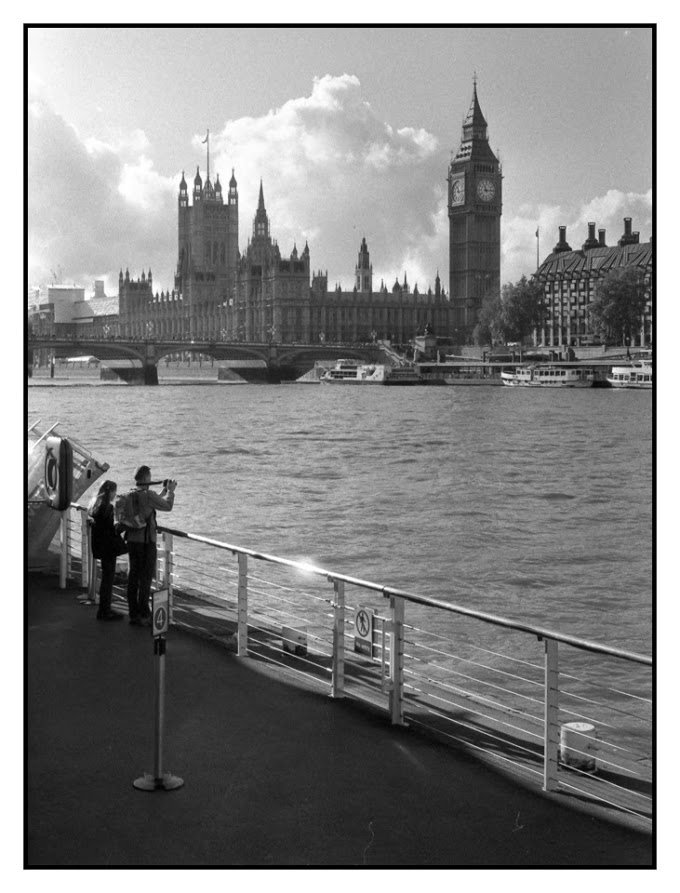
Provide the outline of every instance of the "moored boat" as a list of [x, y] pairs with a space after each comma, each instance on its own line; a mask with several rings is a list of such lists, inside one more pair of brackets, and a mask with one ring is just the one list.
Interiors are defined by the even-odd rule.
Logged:
[[527, 366], [518, 366], [513, 371], [501, 371], [501, 380], [503, 385], [513, 387], [576, 388], [593, 387], [593, 374], [586, 370], [569, 367], [564, 367], [549, 365], [529, 365]]
[[335, 366], [322, 375], [319, 381], [323, 384], [383, 384], [385, 366], [378, 364], [362, 364], [356, 360], [350, 359], [339, 359]]
[[339, 359], [333, 368], [328, 370], [321, 377], [319, 381], [323, 384], [409, 385], [420, 384], [421, 380], [416, 370], [411, 367], [393, 367], [382, 364], [363, 364], [351, 359]]
[[619, 389], [653, 389], [653, 368], [650, 362], [641, 362], [626, 366], [613, 366], [611, 375], [607, 376], [607, 381], [611, 387]]

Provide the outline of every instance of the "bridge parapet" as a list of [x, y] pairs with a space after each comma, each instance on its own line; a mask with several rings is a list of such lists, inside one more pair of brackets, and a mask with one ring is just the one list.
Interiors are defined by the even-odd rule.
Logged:
[[118, 337], [103, 338], [44, 336], [29, 335], [26, 346], [30, 349], [47, 349], [62, 357], [81, 354], [94, 356], [121, 378], [131, 384], [158, 385], [157, 363], [170, 353], [193, 353], [211, 357], [217, 360], [262, 360], [267, 364], [268, 381], [293, 380], [311, 369], [317, 360], [335, 360], [347, 357], [370, 362], [385, 361], [384, 353], [379, 345], [326, 344], [233, 342], [214, 340], [137, 339]]

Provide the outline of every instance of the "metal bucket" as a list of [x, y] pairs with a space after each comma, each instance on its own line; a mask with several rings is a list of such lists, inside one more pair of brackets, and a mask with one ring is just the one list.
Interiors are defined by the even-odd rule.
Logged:
[[595, 728], [592, 724], [581, 722], [571, 722], [562, 725], [560, 733], [560, 762], [564, 765], [578, 769], [585, 772], [593, 772], [597, 769], [595, 756], [596, 750], [596, 733]]

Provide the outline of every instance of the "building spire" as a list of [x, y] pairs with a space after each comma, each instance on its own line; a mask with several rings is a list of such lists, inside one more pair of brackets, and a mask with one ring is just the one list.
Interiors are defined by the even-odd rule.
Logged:
[[258, 205], [258, 211], [265, 211], [264, 199], [263, 192], [263, 183], [261, 177]]
[[210, 180], [209, 154], [209, 128], [207, 131], [206, 138], [202, 142], [207, 145], [207, 170], [206, 181], [209, 182]]

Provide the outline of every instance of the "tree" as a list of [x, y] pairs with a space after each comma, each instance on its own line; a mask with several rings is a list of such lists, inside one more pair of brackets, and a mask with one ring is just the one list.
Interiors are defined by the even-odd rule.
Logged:
[[502, 305], [503, 329], [506, 340], [522, 342], [541, 321], [543, 309], [544, 290], [542, 285], [534, 279], [528, 280], [524, 274], [517, 283], [508, 283], [503, 286], [501, 299]]
[[640, 268], [630, 266], [610, 270], [596, 286], [596, 297], [588, 308], [590, 328], [604, 337], [605, 342], [614, 343], [630, 343], [633, 333], [640, 329], [646, 304], [644, 273]]
[[503, 320], [503, 310], [500, 295], [489, 295], [484, 298], [479, 314], [477, 324], [473, 332], [473, 340], [479, 346], [487, 345], [492, 348], [495, 343], [504, 339]]

